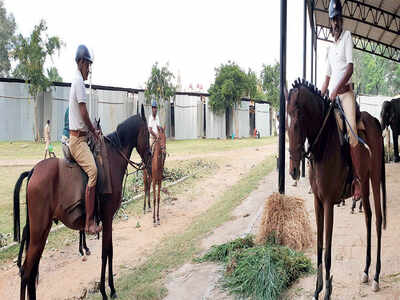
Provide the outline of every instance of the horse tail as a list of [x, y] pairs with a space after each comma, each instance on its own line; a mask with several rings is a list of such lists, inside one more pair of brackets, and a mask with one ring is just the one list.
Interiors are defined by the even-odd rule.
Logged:
[[385, 165], [385, 161], [384, 146], [383, 137], [382, 139], [382, 161], [381, 176], [382, 194], [382, 198], [383, 216], [383, 229], [386, 229], [386, 203], [387, 199], [386, 190], [386, 184]]
[[23, 181], [26, 177], [31, 176], [33, 170], [29, 171], [26, 171], [21, 174], [15, 185], [14, 190], [14, 200], [13, 207], [14, 227], [14, 241], [20, 242], [20, 192], [21, 186]]

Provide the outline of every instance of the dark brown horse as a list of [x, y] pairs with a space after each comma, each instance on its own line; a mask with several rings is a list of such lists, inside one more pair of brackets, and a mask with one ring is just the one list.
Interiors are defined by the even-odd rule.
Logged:
[[[85, 223], [84, 215], [71, 225], [68, 221], [60, 200], [63, 192], [59, 184], [59, 160], [55, 158], [40, 161], [30, 172], [24, 172], [17, 181], [14, 191], [14, 239], [20, 241], [19, 193], [23, 179], [28, 176], [28, 182], [26, 195], [27, 207], [27, 222], [23, 232], [26, 240], [26, 254], [24, 263], [20, 269], [21, 283], [20, 300], [25, 299], [27, 287], [30, 300], [36, 299], [36, 289], [35, 282], [38, 273], [40, 260], [53, 220], [58, 219], [70, 228], [76, 230], [83, 230]], [[146, 167], [151, 173], [150, 162], [151, 156], [149, 144], [149, 134], [143, 106], [140, 115], [132, 116], [119, 125], [115, 132], [106, 137], [106, 147], [111, 168], [111, 177], [112, 193], [101, 198], [99, 202], [99, 218], [103, 224], [102, 241], [102, 260], [100, 289], [103, 299], [107, 299], [105, 288], [105, 277], [107, 261], [109, 266], [108, 280], [111, 298], [116, 298], [116, 292], [114, 286], [112, 265], [113, 255], [112, 232], [112, 220], [121, 203], [122, 182], [128, 163], [135, 164], [129, 160], [132, 151], [135, 147]]]
[[[296, 81], [288, 96], [288, 112], [290, 117], [289, 132], [290, 173], [293, 178], [299, 178], [299, 163], [304, 153], [304, 143], [306, 138], [311, 146], [310, 155], [311, 165], [309, 169], [309, 179], [314, 195], [314, 201], [317, 229], [317, 255], [318, 273], [314, 298], [318, 299], [319, 294], [323, 288], [322, 268], [323, 232], [325, 228], [325, 276], [326, 284], [325, 299], [329, 299], [332, 291], [332, 278], [330, 274], [331, 264], [331, 253], [334, 205], [338, 203], [343, 196], [349, 170], [349, 162], [343, 152], [331, 103], [327, 98], [323, 98], [320, 92], [306, 82]], [[376, 270], [373, 283], [373, 291], [379, 290], [379, 278], [381, 267], [381, 240], [382, 218], [383, 214], [383, 228], [386, 228], [386, 196], [383, 142], [379, 121], [367, 113], [362, 111], [361, 118], [364, 123], [366, 130], [358, 134], [363, 136], [371, 151], [371, 158], [365, 147], [363, 152], [364, 168], [361, 175], [362, 196], [367, 232], [366, 262], [362, 282], [368, 282], [368, 274], [371, 261], [371, 220], [372, 216], [369, 198], [369, 183], [371, 179], [375, 208], [377, 239], [377, 253]], [[381, 206], [380, 184], [382, 184], [383, 201]]]
[[[145, 169], [143, 172], [143, 176], [145, 193], [144, 202], [144, 214], [146, 211], [146, 196], [148, 200], [148, 205], [149, 209], [151, 208], [150, 201], [150, 188], [153, 184], [153, 225], [160, 225], [159, 211], [160, 199], [160, 191], [162, 183], [164, 166], [165, 161], [166, 157], [166, 144], [165, 127], [158, 127], [159, 137], [154, 143], [153, 147], [152, 168], [152, 173], [151, 177]], [[157, 204], [157, 213], [156, 210], [156, 202]], [[156, 191], [156, 184], [157, 186], [157, 194]]]

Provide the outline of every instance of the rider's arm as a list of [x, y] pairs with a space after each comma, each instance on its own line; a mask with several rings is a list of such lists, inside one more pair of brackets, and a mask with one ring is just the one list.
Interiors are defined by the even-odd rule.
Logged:
[[87, 109], [86, 104], [85, 102], [80, 102], [79, 105], [80, 111], [82, 118], [86, 125], [90, 132], [91, 131], [94, 135], [98, 136], [97, 135], [95, 131], [95, 127], [94, 129], [93, 125], [90, 120]]
[[321, 91], [321, 92], [323, 96], [326, 92], [328, 88], [330, 80], [330, 76], [326, 75], [325, 80], [322, 86]]
[[149, 131], [151, 135], [155, 138], [157, 138], [157, 136], [154, 132], [152, 128], [153, 127], [149, 127]]
[[351, 77], [353, 73], [353, 63], [348, 63], [346, 67], [346, 71], [344, 75], [339, 82], [332, 92], [331, 98], [336, 98], [337, 95], [339, 90], [341, 89], [347, 84]]

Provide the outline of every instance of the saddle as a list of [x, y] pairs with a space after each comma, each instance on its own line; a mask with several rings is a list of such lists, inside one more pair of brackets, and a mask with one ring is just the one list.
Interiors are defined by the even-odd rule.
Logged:
[[[69, 220], [62, 220], [72, 225], [80, 217], [85, 214], [85, 191], [88, 180], [88, 176], [72, 157], [68, 144], [65, 142], [62, 146], [64, 157], [64, 159], [59, 159], [60, 193], [61, 204], [64, 215]], [[94, 139], [89, 138], [88, 144], [94, 156], [98, 172], [96, 188], [96, 202], [103, 198], [102, 195], [112, 194], [111, 176], [111, 172], [108, 159], [107, 149], [103, 137], [96, 143], [94, 143]], [[96, 204], [97, 209], [100, 206]]]

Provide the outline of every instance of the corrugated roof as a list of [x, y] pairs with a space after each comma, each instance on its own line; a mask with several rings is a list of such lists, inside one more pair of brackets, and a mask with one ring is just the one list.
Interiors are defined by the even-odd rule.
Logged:
[[[352, 33], [354, 46], [357, 49], [375, 54], [400, 63], [400, 0], [342, 0], [344, 23], [344, 28]], [[307, 4], [310, 16], [314, 16], [310, 20], [313, 31], [320, 40], [332, 41], [332, 36], [328, 35], [330, 26], [328, 12], [329, 4], [330, 0], [307, 0]]]

